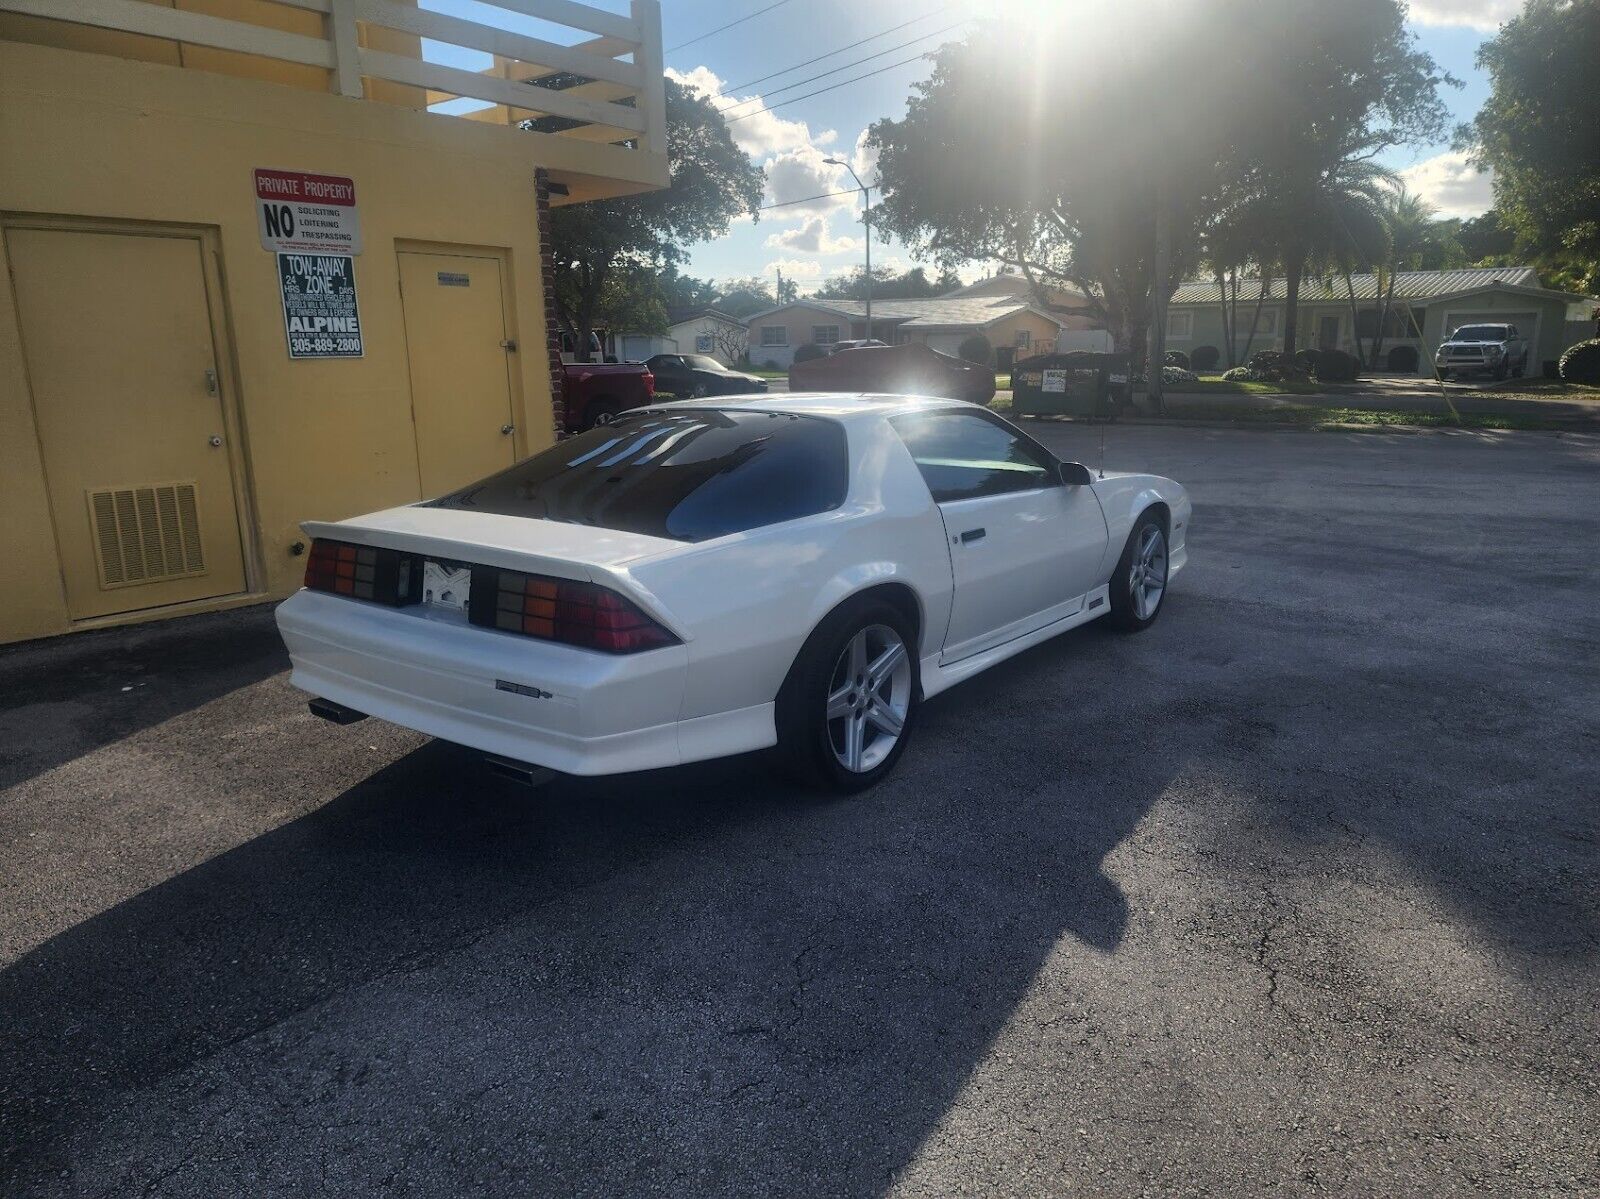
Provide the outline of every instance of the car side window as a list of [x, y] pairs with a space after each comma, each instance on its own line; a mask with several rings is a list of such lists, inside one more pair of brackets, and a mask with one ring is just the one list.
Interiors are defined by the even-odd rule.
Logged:
[[937, 503], [1037, 489], [1051, 485], [1053, 479], [1048, 456], [1013, 431], [980, 416], [957, 412], [930, 412], [892, 418], [891, 423], [907, 447]]

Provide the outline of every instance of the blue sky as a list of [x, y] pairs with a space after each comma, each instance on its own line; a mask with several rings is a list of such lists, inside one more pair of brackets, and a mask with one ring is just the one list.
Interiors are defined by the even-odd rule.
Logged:
[[[1024, 25], [1044, 12], [1070, 8], [1074, 0], [787, 0], [761, 13], [772, 0], [662, 0], [664, 43], [668, 70], [711, 93], [727, 91], [718, 101], [734, 117], [756, 113], [731, 124], [739, 144], [768, 170], [769, 204], [852, 187], [847, 171], [823, 163], [828, 156], [849, 159], [866, 182], [874, 182], [873, 165], [859, 144], [864, 129], [880, 116], [902, 116], [911, 84], [926, 75], [925, 61], [897, 64], [960, 34], [960, 23], [981, 15], [1016, 14]], [[770, 209], [755, 223], [741, 221], [724, 237], [692, 247], [686, 271], [715, 279], [760, 275], [770, 282], [779, 268], [804, 291], [862, 261], [860, 204], [852, 195]], [[1519, 6], [1518, 0], [1411, 0], [1412, 26], [1424, 48], [1466, 85], [1445, 95], [1459, 119], [1469, 119], [1484, 99], [1487, 86], [1472, 62], [1478, 45]], [[1448, 215], [1473, 215], [1489, 205], [1489, 180], [1473, 171], [1446, 144], [1393, 154], [1387, 162]], [[549, 30], [473, 0], [423, 0], [424, 6], [549, 37]], [[874, 262], [902, 268], [913, 264], [903, 248], [874, 239]], [[740, 86], [864, 38], [872, 41], [751, 86]], [[450, 56], [437, 49], [428, 55], [473, 69], [482, 66], [467, 51]], [[888, 66], [891, 70], [802, 100], [796, 97]], [[877, 57], [800, 86], [778, 90], [870, 56]], [[588, 0], [597, 7], [625, 13], [626, 0]], [[708, 37], [699, 36], [749, 13], [750, 19]], [[963, 272], [972, 278], [988, 273], [980, 263]]]

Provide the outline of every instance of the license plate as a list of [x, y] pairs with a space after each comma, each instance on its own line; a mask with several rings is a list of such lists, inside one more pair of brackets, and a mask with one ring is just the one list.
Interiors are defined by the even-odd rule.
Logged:
[[425, 603], [459, 611], [465, 611], [470, 594], [471, 582], [471, 568], [467, 566], [456, 566], [429, 560], [424, 561], [423, 598]]

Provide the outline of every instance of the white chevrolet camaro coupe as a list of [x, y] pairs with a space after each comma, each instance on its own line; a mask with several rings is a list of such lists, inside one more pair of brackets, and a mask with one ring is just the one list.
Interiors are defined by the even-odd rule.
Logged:
[[293, 662], [292, 682], [312, 695], [312, 711], [343, 724], [370, 715], [482, 751], [500, 771], [529, 780], [553, 772], [593, 775], [655, 768], [776, 746], [788, 765], [816, 783], [846, 793], [869, 786], [890, 771], [908, 743], [921, 701], [1043, 640], [1105, 615], [1120, 629], [1137, 632], [1156, 620], [1172, 577], [1183, 566], [1191, 505], [1183, 486], [1152, 474], [1102, 474], [1059, 460], [1026, 434], [988, 410], [953, 401], [878, 395], [794, 394], [685, 401], [634, 411], [441, 498], [337, 523], [307, 523], [313, 542], [303, 589], [278, 607], [277, 620]]

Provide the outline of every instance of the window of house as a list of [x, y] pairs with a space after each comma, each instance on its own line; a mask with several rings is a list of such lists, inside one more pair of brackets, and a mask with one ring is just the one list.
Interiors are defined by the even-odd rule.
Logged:
[[764, 347], [782, 347], [788, 345], [788, 331], [786, 326], [762, 326], [760, 332], [760, 344]]
[[1274, 336], [1277, 332], [1277, 312], [1273, 310], [1262, 310], [1257, 317], [1255, 324], [1255, 335]]
[[812, 328], [812, 340], [815, 345], [831, 345], [839, 342], [839, 325], [817, 325]]
[[1019, 329], [1015, 336], [1015, 348], [1025, 350], [1031, 346], [1031, 331], [1026, 329]]
[[1167, 338], [1175, 340], [1187, 340], [1193, 337], [1193, 313], [1188, 311], [1169, 311], [1167, 319]]
[[705, 333], [696, 334], [695, 343], [695, 351], [701, 353], [709, 353], [713, 350], [714, 342], [713, 334]]

